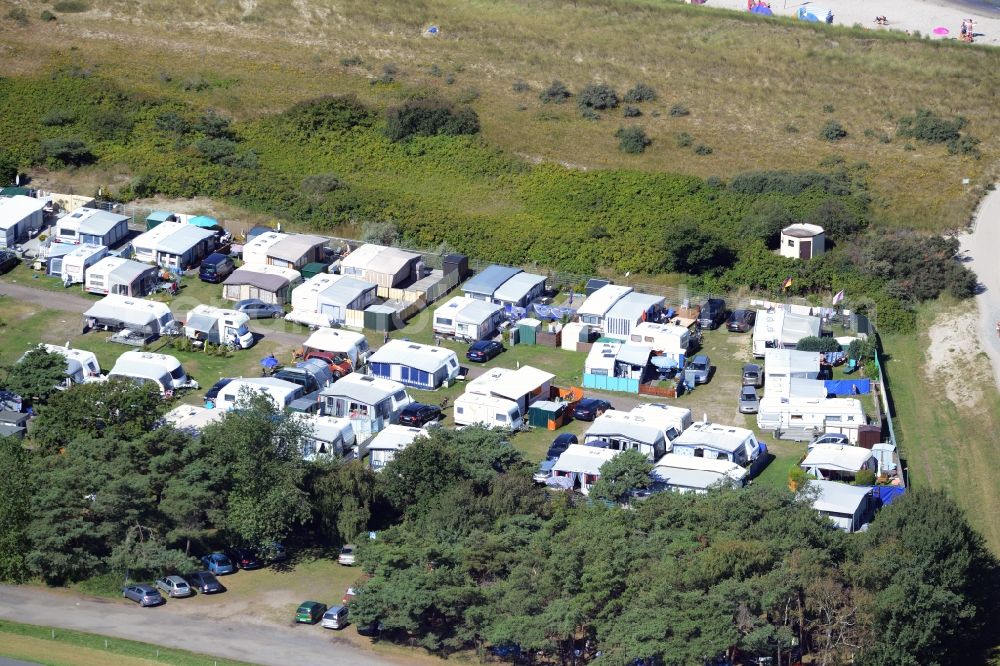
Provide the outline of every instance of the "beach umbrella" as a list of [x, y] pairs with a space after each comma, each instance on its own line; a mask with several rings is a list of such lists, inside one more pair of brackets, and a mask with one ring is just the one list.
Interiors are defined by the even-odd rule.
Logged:
[[937, 35], [946, 35], [950, 32], [948, 28], [941, 26], [934, 28], [932, 32]]
[[279, 361], [273, 356], [269, 356], [262, 359], [260, 363], [264, 368], [268, 369], [272, 369], [278, 365], [279, 365]]

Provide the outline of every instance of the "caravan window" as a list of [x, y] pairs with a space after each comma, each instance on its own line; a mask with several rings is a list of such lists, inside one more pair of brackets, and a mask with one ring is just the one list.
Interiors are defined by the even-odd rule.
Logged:
[[503, 423], [507, 421], [507, 416], [509, 415], [502, 413], [497, 413], [495, 416], [495, 421], [499, 423]]
[[169, 373], [169, 377], [175, 380], [185, 379], [185, 373], [182, 366], [178, 366]]
[[393, 399], [396, 403], [400, 403], [405, 400], [406, 396], [405, 390], [400, 390], [393, 395]]
[[457, 414], [464, 414], [464, 408], [460, 406], [456, 406], [455, 409]]
[[443, 326], [450, 326], [453, 324], [453, 320], [445, 318], [439, 318], [441, 317], [437, 318], [436, 319], [436, 323]]

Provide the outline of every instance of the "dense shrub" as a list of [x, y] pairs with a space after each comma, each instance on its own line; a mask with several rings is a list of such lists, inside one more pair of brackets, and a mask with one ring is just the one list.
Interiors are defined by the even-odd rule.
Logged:
[[600, 120], [601, 116], [598, 112], [592, 109], [588, 108], [583, 108], [581, 111], [581, 117], [588, 120], [595, 121]]
[[709, 155], [713, 153], [713, 149], [709, 146], [704, 144], [698, 144], [693, 148], [693, 152], [698, 155], [704, 156]]
[[828, 121], [823, 127], [820, 132], [820, 138], [833, 142], [839, 141], [847, 136], [847, 132], [841, 124], [837, 121]]
[[959, 117], [949, 120], [938, 116], [928, 109], [918, 109], [913, 115], [901, 117], [898, 123], [897, 132], [900, 136], [917, 139], [926, 143], [948, 143], [958, 140], [961, 135], [960, 131], [966, 126], [967, 122], [965, 118]]
[[867, 220], [857, 215], [846, 206], [841, 200], [829, 199], [822, 203], [805, 217], [805, 222], [823, 227], [827, 237], [837, 240], [848, 238], [863, 230], [867, 224]]
[[564, 103], [571, 95], [569, 89], [560, 80], [553, 80], [549, 86], [542, 90], [539, 96], [540, 100], [544, 103], [553, 103], [557, 104]]
[[370, 126], [374, 120], [374, 114], [362, 104], [352, 95], [336, 96], [332, 95], [297, 103], [284, 115], [301, 130], [308, 132], [324, 131], [346, 131], [358, 126]]
[[191, 123], [181, 115], [175, 111], [164, 111], [156, 115], [154, 122], [155, 128], [161, 132], [179, 135], [183, 135], [189, 132], [192, 128]]
[[623, 117], [629, 118], [634, 117], [638, 117], [642, 115], [641, 110], [637, 107], [628, 105], [623, 108]]
[[40, 14], [39, 19], [46, 22], [56, 21], [57, 17], [55, 14], [48, 10], [43, 10]]
[[64, 13], [81, 13], [89, 11], [90, 9], [89, 5], [81, 0], [59, 0], [53, 4], [53, 10]]
[[856, 474], [855, 478], [854, 485], [859, 486], [871, 486], [875, 484], [876, 480], [876, 476], [875, 472], [867, 469], [862, 469]]
[[306, 176], [303, 180], [300, 187], [302, 192], [310, 196], [319, 197], [339, 189], [346, 187], [342, 180], [335, 174], [331, 173], [323, 173]]
[[719, 235], [712, 231], [701, 228], [693, 222], [682, 222], [668, 228], [664, 235], [664, 269], [674, 272], [683, 272], [695, 274], [730, 265], [735, 254]]
[[77, 120], [77, 114], [73, 109], [59, 108], [55, 108], [50, 110], [44, 115], [40, 119], [41, 124], [47, 126], [62, 126], [71, 124]]
[[362, 228], [362, 240], [366, 243], [371, 243], [389, 246], [393, 245], [399, 238], [399, 229], [392, 221], [372, 222], [365, 222]]
[[799, 340], [795, 347], [798, 351], [821, 352], [838, 352], [842, 350], [840, 345], [833, 337], [821, 337], [809, 336]]
[[5, 185], [14, 181], [18, 173], [18, 163], [15, 157], [8, 152], [0, 151], [0, 183]]
[[676, 140], [677, 146], [683, 148], [692, 146], [693, 141], [693, 137], [686, 132], [682, 132], [677, 135]]
[[600, 83], [587, 85], [578, 95], [578, 103], [581, 108], [590, 109], [601, 110], [617, 108], [620, 101], [616, 91], [609, 84]]
[[634, 154], [642, 153], [651, 142], [641, 127], [636, 126], [619, 128], [614, 135], [619, 139], [619, 150], [627, 153]]
[[975, 275], [955, 259], [960, 246], [956, 238], [928, 237], [906, 232], [896, 232], [891, 234], [881, 233], [867, 237], [862, 253], [861, 271], [872, 277], [885, 279], [887, 293], [898, 300], [918, 302], [935, 298], [946, 290], [958, 297], [963, 298], [973, 295], [976, 284]]
[[522, 79], [517, 79], [512, 85], [512, 90], [515, 92], [526, 92], [530, 91], [531, 87], [527, 82]]
[[657, 97], [655, 90], [650, 86], [644, 83], [638, 83], [624, 94], [624, 101], [628, 103], [637, 103], [649, 101], [654, 101]]
[[128, 138], [134, 126], [133, 120], [118, 109], [102, 109], [95, 112], [91, 117], [89, 123], [91, 131], [99, 140], [124, 142]]
[[230, 126], [230, 121], [226, 118], [220, 115], [215, 111], [210, 109], [203, 113], [198, 122], [194, 124], [193, 129], [201, 133], [210, 138], [233, 138], [234, 134]]
[[787, 226], [797, 221], [794, 215], [780, 202], [769, 200], [762, 200], [753, 205], [751, 213], [744, 218], [741, 223], [743, 234], [750, 238], [760, 240], [769, 248], [773, 249], [777, 247], [780, 236], [780, 231]]
[[770, 193], [779, 193], [789, 195], [797, 195], [814, 188], [829, 195], [842, 196], [850, 194], [850, 183], [845, 177], [837, 177], [813, 171], [794, 172], [784, 171], [752, 171], [738, 174], [731, 179], [729, 186], [730, 190], [747, 195], [756, 195]]
[[93, 162], [96, 158], [86, 143], [78, 138], [56, 138], [41, 141], [38, 159], [54, 168], [62, 166], [81, 166]]
[[235, 155], [238, 149], [238, 145], [234, 140], [223, 138], [202, 138], [195, 142], [194, 146], [204, 159], [214, 163], [220, 163], [225, 159]]
[[676, 104], [670, 107], [669, 114], [672, 117], [683, 117], [691, 114], [688, 108], [680, 104]]
[[462, 107], [456, 110], [453, 105], [439, 100], [420, 100], [407, 102], [400, 106], [388, 108], [385, 134], [391, 141], [399, 141], [414, 136], [455, 135], [469, 135], [477, 133], [480, 128], [478, 115], [470, 107]]
[[971, 155], [978, 158], [981, 154], [978, 147], [981, 141], [977, 137], [969, 136], [963, 136], [948, 143], [948, 148], [949, 154], [956, 155], [954, 154]]

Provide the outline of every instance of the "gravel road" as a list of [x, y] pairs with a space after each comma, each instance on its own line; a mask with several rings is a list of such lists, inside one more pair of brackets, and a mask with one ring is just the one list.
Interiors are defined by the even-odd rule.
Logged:
[[[46, 308], [60, 310], [80, 315], [82, 325], [82, 315], [95, 302], [69, 290], [63, 292], [40, 289], [21, 282], [12, 282], [8, 280], [0, 280], [0, 295], [6, 295], [17, 300], [41, 304]], [[301, 333], [295, 333], [276, 330], [269, 328], [255, 327], [251, 324], [251, 331], [257, 335], [282, 344], [296, 347], [300, 346], [307, 336]]]
[[993, 371], [998, 388], [1000, 388], [1000, 336], [997, 332], [997, 322], [1000, 322], [1000, 262], [997, 257], [1000, 246], [1000, 188], [988, 193], [981, 203], [976, 215], [973, 232], [959, 235], [962, 250], [970, 268], [977, 273], [982, 290], [975, 298], [979, 309], [979, 335], [983, 348], [992, 360]]
[[183, 615], [171, 611], [172, 601], [161, 607], [144, 609], [114, 600], [81, 597], [65, 591], [50, 591], [35, 587], [0, 586], [0, 618], [27, 623], [89, 632], [187, 650], [269, 666], [285, 666], [292, 663], [362, 666], [396, 666], [412, 662], [402, 658], [389, 658], [359, 649], [337, 636], [337, 632], [319, 627], [302, 625], [285, 627], [247, 623], [224, 622], [207, 617]]

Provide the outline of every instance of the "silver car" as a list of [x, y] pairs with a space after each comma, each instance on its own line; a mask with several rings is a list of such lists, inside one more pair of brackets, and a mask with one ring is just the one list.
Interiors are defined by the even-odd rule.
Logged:
[[188, 583], [180, 576], [176, 575], [172, 575], [156, 580], [156, 587], [168, 596], [174, 598], [191, 596], [194, 592]]
[[739, 412], [745, 414], [754, 414], [758, 412], [759, 406], [759, 399], [756, 390], [753, 386], [742, 386], [740, 391], [739, 402]]
[[165, 599], [161, 595], [156, 589], [149, 585], [143, 584], [133, 584], [123, 588], [123, 596], [138, 603], [143, 607], [159, 605], [165, 603]]

